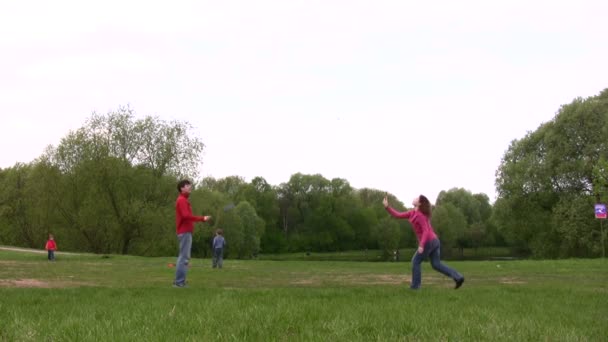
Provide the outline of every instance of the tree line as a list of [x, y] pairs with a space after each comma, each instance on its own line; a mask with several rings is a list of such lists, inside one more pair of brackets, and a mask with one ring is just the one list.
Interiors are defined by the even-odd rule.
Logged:
[[606, 230], [602, 221], [594, 218], [594, 203], [608, 202], [608, 89], [604, 89], [599, 95], [586, 98], [576, 98], [571, 103], [561, 106], [553, 120], [540, 125], [537, 130], [528, 133], [525, 137], [513, 141], [504, 155], [496, 174], [496, 186], [499, 196], [494, 204], [494, 221], [513, 248], [528, 251], [539, 257], [589, 257], [605, 255]]
[[[137, 120], [131, 108], [120, 108], [105, 115], [93, 114], [82, 127], [67, 134], [57, 146], [49, 146], [37, 160], [0, 170], [0, 244], [41, 248], [48, 233], [54, 233], [62, 250], [157, 256], [175, 255], [174, 207], [177, 181], [182, 178], [195, 179], [195, 188], [190, 197], [194, 213], [214, 216], [213, 222], [197, 226], [193, 241], [193, 256], [210, 256], [210, 242], [216, 228], [222, 228], [228, 241], [227, 258], [251, 258], [260, 253], [311, 252], [381, 249], [387, 258], [395, 249], [415, 246], [415, 237], [407, 221], [391, 219], [386, 213], [381, 202], [386, 192], [379, 189], [354, 189], [345, 178], [328, 179], [318, 174], [293, 174], [286, 183], [271, 185], [261, 176], [248, 182], [239, 176], [197, 179], [197, 173], [205, 146], [187, 122], [165, 121], [152, 116]], [[516, 252], [541, 257], [599, 257], [605, 250], [601, 223], [593, 215], [593, 204], [603, 199], [608, 188], [608, 88], [598, 95], [585, 99], [579, 98], [561, 107], [554, 118], [520, 139], [513, 140], [504, 155], [496, 173], [497, 200], [492, 204], [486, 194], [475, 193], [457, 187], [440, 192], [434, 204], [432, 223], [442, 240], [442, 252], [490, 246], [509, 246]], [[388, 193], [389, 200], [399, 211], [408, 209], [393, 195]]]

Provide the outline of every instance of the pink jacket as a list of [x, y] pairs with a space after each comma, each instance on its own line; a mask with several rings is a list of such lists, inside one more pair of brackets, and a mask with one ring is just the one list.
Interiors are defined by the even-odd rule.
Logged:
[[399, 212], [389, 206], [386, 209], [388, 213], [392, 216], [396, 218], [403, 218], [407, 219], [412, 225], [414, 231], [417, 237], [418, 242], [420, 247], [424, 247], [427, 242], [437, 238], [437, 236], [434, 231], [430, 223], [429, 218], [425, 216], [422, 212], [416, 210], [412, 210], [405, 212]]

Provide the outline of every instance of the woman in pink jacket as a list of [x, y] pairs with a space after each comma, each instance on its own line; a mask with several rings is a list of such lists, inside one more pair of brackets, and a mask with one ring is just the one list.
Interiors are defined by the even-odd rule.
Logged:
[[430, 222], [431, 214], [431, 203], [425, 196], [421, 195], [413, 199], [412, 205], [415, 209], [404, 212], [399, 212], [389, 206], [386, 195], [383, 200], [383, 204], [388, 213], [394, 217], [408, 219], [417, 237], [418, 243], [418, 248], [412, 259], [412, 279], [410, 289], [419, 289], [421, 285], [421, 262], [429, 256], [432, 267], [437, 271], [451, 278], [455, 281], [455, 289], [458, 289], [463, 283], [465, 279], [461, 274], [440, 262], [440, 242], [432, 227]]

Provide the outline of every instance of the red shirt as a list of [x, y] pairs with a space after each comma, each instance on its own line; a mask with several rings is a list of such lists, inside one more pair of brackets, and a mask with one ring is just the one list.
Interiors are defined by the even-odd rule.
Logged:
[[46, 244], [45, 247], [46, 250], [53, 250], [53, 251], [57, 249], [57, 247], [55, 241], [49, 239]]
[[394, 217], [399, 218], [403, 218], [407, 219], [411, 223], [418, 240], [419, 246], [424, 248], [426, 242], [430, 241], [437, 238], [437, 237], [431, 225], [428, 217], [421, 212], [416, 210], [412, 210], [405, 212], [399, 212], [389, 206], [385, 209]]
[[188, 194], [181, 193], [178, 197], [176, 201], [176, 231], [177, 235], [189, 232], [191, 233], [193, 232], [194, 222], [205, 222], [205, 216], [193, 216], [190, 203], [188, 200]]

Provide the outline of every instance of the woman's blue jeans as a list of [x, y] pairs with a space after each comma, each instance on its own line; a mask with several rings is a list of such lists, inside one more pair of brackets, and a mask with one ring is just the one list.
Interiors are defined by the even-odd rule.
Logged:
[[416, 251], [412, 259], [412, 280], [410, 288], [417, 289], [421, 287], [421, 263], [429, 256], [432, 268], [456, 281], [464, 277], [455, 270], [440, 262], [440, 243], [439, 239], [433, 239], [425, 244], [423, 254], [420, 254]]

